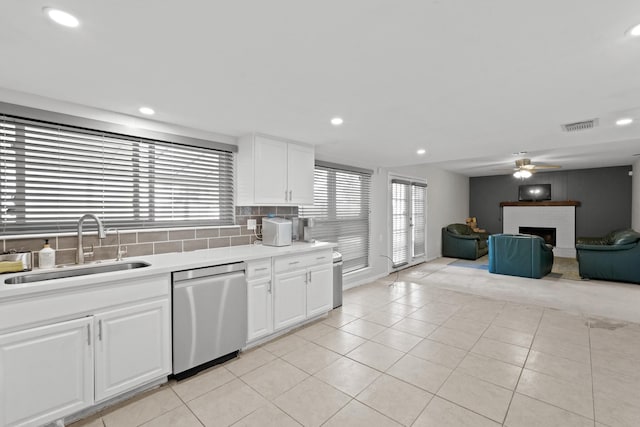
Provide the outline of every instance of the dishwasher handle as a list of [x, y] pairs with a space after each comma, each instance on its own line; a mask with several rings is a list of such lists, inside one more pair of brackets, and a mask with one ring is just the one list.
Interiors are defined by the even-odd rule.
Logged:
[[224, 274], [243, 271], [245, 270], [245, 262], [240, 262], [238, 263], [233, 263], [188, 270], [175, 272], [173, 274], [173, 282], [175, 283], [187, 280], [197, 279], [199, 278]]
[[201, 286], [209, 286], [213, 285], [229, 280], [235, 280], [240, 278], [244, 279], [244, 272], [235, 272], [221, 275], [201, 277], [194, 279], [184, 280], [178, 282], [174, 281], [173, 286], [173, 291], [185, 288], [191, 288]]

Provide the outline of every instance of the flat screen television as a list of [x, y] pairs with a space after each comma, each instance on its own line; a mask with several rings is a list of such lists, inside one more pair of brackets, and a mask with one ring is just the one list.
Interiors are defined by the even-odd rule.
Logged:
[[551, 200], [551, 184], [536, 184], [534, 185], [520, 185], [519, 190], [518, 201], [536, 201]]

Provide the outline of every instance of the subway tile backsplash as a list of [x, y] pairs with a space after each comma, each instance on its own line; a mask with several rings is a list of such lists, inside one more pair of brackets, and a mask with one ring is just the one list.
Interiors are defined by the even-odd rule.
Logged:
[[[120, 235], [122, 247], [127, 249], [123, 257], [131, 257], [176, 252], [185, 252], [202, 249], [252, 244], [256, 239], [253, 230], [248, 230], [246, 226], [248, 219], [255, 219], [257, 223], [256, 233], [260, 233], [262, 217], [272, 214], [281, 217], [290, 218], [298, 215], [298, 207], [263, 206], [259, 207], [236, 207], [236, 227], [191, 227], [171, 229], [167, 231], [148, 231], [130, 232], [123, 230]], [[94, 234], [88, 234], [84, 236], [83, 243], [88, 252], [93, 244], [94, 250], [93, 258], [85, 256], [87, 262], [102, 260], [112, 260], [116, 258], [117, 246], [116, 233], [109, 233], [106, 238], [101, 240]], [[48, 236], [51, 247], [56, 249], [56, 265], [75, 264], [77, 236], [60, 236], [53, 234]], [[0, 251], [18, 250], [19, 251], [35, 251], [33, 265], [38, 266], [38, 252], [43, 246], [44, 238], [26, 238], [4, 239], [0, 238]]]

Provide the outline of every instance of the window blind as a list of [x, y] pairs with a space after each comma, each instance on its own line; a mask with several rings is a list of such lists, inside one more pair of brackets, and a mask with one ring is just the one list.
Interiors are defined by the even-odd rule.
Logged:
[[74, 230], [79, 217], [85, 213], [94, 213], [103, 219], [106, 225], [122, 228], [145, 228], [192, 225], [217, 225], [234, 224], [233, 177], [233, 153], [68, 126], [4, 115], [0, 115], [0, 231], [4, 234], [22, 234]]
[[409, 251], [410, 209], [410, 181], [394, 179], [391, 181], [392, 213], [392, 258], [393, 268], [409, 263]]
[[369, 259], [370, 233], [369, 228], [371, 172], [359, 170], [351, 170], [347, 167], [327, 166], [316, 164], [314, 174], [314, 204], [310, 206], [299, 206], [299, 217], [314, 217], [316, 225], [313, 230], [313, 237], [319, 240], [337, 242], [337, 250], [343, 255], [343, 271], [347, 273], [369, 266]]
[[426, 240], [425, 236], [426, 228], [426, 184], [412, 182], [411, 186], [412, 196], [412, 213], [411, 217], [413, 240], [413, 257], [425, 256], [426, 250]]

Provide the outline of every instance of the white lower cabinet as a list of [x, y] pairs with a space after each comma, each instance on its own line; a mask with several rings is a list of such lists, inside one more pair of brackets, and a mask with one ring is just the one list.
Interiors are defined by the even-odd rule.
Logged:
[[277, 330], [299, 323], [306, 319], [306, 270], [300, 270], [287, 273], [275, 273], [274, 284], [274, 329]]
[[274, 331], [273, 324], [273, 312], [272, 285], [271, 276], [247, 281], [248, 289], [248, 328], [247, 341], [250, 342], [270, 334]]
[[306, 299], [307, 309], [307, 317], [312, 317], [326, 312], [332, 309], [333, 299], [333, 272], [331, 264], [327, 265], [326, 264], [311, 268], [308, 271], [309, 277], [307, 285]]
[[252, 343], [275, 332], [298, 325], [308, 319], [325, 313], [331, 310], [333, 301], [332, 286], [333, 277], [331, 249], [323, 249], [296, 255], [289, 255], [247, 262], [248, 327], [248, 343]]
[[38, 426], [93, 405], [94, 345], [93, 317], [85, 317], [78, 319], [25, 330], [0, 336], [0, 426]]
[[274, 329], [279, 330], [296, 324], [329, 311], [332, 307], [333, 289], [332, 285], [333, 281], [331, 249], [284, 257], [279, 257], [274, 260]]
[[170, 348], [170, 326], [169, 303], [166, 299], [95, 314], [96, 337], [95, 366], [95, 402], [102, 401], [167, 374], [171, 371]]
[[0, 334], [0, 426], [40, 426], [62, 418], [127, 391], [167, 376], [171, 371], [171, 346], [170, 303], [167, 295], [162, 298], [128, 305], [116, 309], [102, 311], [96, 310], [95, 314], [76, 319], [4, 334]]

